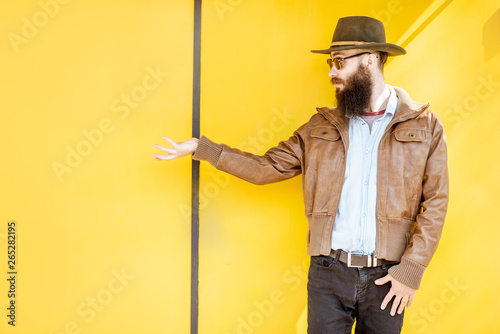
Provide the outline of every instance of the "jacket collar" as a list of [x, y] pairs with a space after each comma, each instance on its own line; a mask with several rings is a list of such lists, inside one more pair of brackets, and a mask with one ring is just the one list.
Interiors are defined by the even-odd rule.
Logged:
[[417, 117], [419, 115], [423, 112], [429, 107], [429, 103], [425, 104], [413, 101], [410, 97], [408, 93], [403, 89], [398, 87], [393, 87], [399, 99], [399, 104], [393, 119], [391, 123], [393, 124], [398, 122]]
[[[430, 104], [425, 104], [413, 101], [405, 90], [401, 88], [393, 86], [394, 89], [399, 99], [397, 110], [393, 118], [387, 128], [396, 123], [416, 117], [428, 108]], [[349, 119], [338, 112], [335, 107], [321, 107], [316, 110], [321, 114], [335, 126], [336, 126], [341, 134], [348, 134]]]

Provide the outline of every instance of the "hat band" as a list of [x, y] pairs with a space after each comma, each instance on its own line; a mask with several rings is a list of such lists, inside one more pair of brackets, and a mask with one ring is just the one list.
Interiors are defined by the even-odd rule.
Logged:
[[376, 42], [372, 42], [354, 41], [345, 41], [341, 42], [332, 42], [331, 44], [332, 48], [334, 46], [353, 45], [357, 45], [372, 44], [376, 44]]

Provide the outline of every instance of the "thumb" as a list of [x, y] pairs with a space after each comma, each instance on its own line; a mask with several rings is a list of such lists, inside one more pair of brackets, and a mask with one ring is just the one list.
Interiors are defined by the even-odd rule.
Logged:
[[376, 282], [373, 282], [377, 285], [381, 285], [385, 284], [391, 280], [391, 276], [389, 274], [385, 276], [374, 281]]

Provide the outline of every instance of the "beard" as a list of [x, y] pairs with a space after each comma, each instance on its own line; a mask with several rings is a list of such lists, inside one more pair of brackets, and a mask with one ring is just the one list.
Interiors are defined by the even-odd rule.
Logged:
[[341, 80], [332, 78], [330, 82], [334, 83], [339, 82], [343, 84], [342, 89], [336, 88], [337, 109], [345, 116], [351, 118], [361, 115], [366, 112], [369, 108], [372, 94], [373, 82], [371, 75], [367, 68], [363, 67], [359, 63], [357, 71], [345, 80]]

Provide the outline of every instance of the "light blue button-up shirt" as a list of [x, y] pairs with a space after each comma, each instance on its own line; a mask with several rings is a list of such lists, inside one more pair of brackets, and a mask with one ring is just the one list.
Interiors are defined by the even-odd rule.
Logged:
[[376, 231], [377, 170], [378, 148], [381, 138], [387, 126], [394, 116], [398, 103], [398, 99], [392, 86], [387, 85], [390, 91], [390, 97], [383, 117], [375, 120], [370, 132], [368, 124], [360, 117], [350, 118], [349, 123], [349, 144], [346, 162], [346, 169], [342, 191], [332, 236], [332, 249], [341, 249], [345, 251], [370, 255], [375, 251]]

